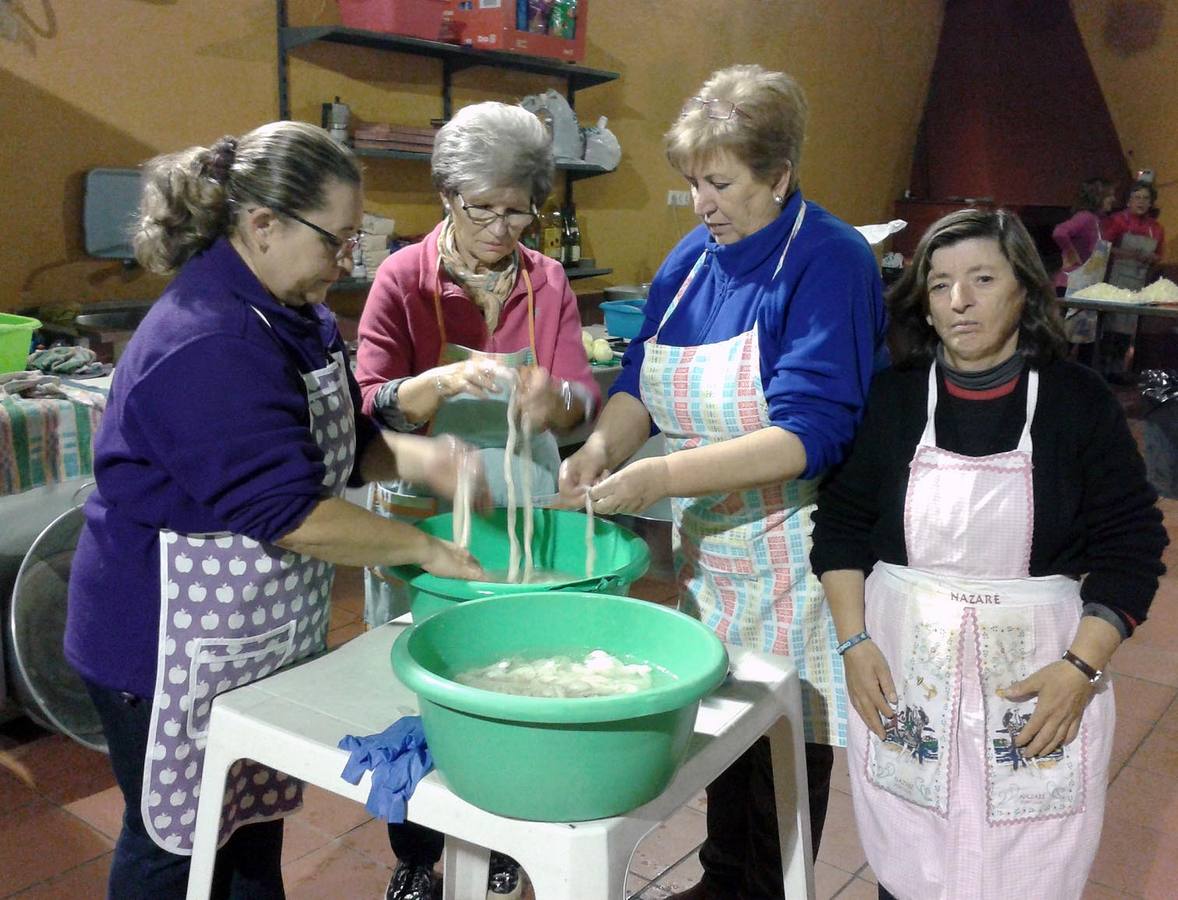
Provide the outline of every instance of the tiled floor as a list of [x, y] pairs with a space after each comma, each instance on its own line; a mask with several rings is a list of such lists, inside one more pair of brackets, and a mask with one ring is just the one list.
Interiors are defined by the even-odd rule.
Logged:
[[[1123, 896], [1169, 899], [1178, 895], [1178, 621], [1178, 501], [1162, 501], [1172, 541], [1165, 559], [1172, 573], [1164, 579], [1150, 619], [1116, 655], [1118, 713], [1105, 832], [1085, 897], [1094, 900]], [[0, 897], [101, 899], [123, 805], [105, 757], [19, 718], [0, 728]], [[393, 863], [383, 823], [370, 818], [362, 807], [318, 789], [309, 789], [305, 811], [287, 821], [284, 860], [287, 890], [292, 899], [329, 897], [370, 900], [381, 897]], [[630, 892], [641, 900], [659, 900], [696, 882], [700, 871], [695, 852], [705, 832], [702, 795], [646, 839], [631, 863]], [[845, 755], [839, 752], [825, 834], [815, 873], [819, 900], [875, 898], [875, 883], [857, 838], [851, 810]], [[337, 581], [329, 640], [335, 646], [361, 633], [362, 590], [358, 570], [341, 570]], [[672, 592], [666, 583], [645, 579], [636, 584], [634, 594], [667, 603]]]

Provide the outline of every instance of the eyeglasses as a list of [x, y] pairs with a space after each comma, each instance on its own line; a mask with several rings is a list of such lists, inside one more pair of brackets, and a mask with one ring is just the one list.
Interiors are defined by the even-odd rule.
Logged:
[[534, 204], [530, 212], [509, 211], [505, 213], [498, 213], [486, 207], [468, 205], [460, 194], [456, 194], [462, 209], [473, 224], [482, 228], [490, 227], [498, 220], [502, 220], [509, 231], [520, 231], [528, 227], [536, 219], [537, 215]]
[[719, 120], [727, 120], [738, 114], [747, 117], [748, 114], [738, 107], [734, 102], [715, 98], [710, 99], [696, 96], [686, 101], [681, 112], [681, 117], [698, 110], [705, 110], [708, 118]]
[[350, 257], [365, 235], [364, 231], [359, 231], [345, 239], [341, 238], [329, 231], [288, 210], [276, 208], [278, 212], [308, 227], [320, 235], [334, 252], [337, 261], [341, 261], [345, 258]]

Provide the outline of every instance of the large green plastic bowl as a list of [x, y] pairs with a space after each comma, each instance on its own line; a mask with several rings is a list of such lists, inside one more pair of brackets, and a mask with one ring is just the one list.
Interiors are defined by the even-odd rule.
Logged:
[[[404, 632], [394, 643], [391, 662], [397, 677], [417, 694], [426, 738], [436, 766], [454, 793], [478, 807], [500, 815], [537, 821], [580, 821], [623, 814], [653, 799], [667, 786], [686, 754], [700, 699], [721, 684], [729, 665], [723, 643], [701, 623], [672, 609], [641, 600], [580, 592], [544, 592], [500, 596], [453, 605]], [[627, 695], [566, 699], [509, 695], [463, 685], [451, 679], [458, 673], [515, 655], [533, 659], [560, 654], [580, 654], [599, 648], [627, 661], [645, 661], [675, 677], [657, 678], [650, 689]]]
[[[585, 575], [585, 514], [577, 511], [540, 508], [533, 511], [533, 557], [535, 566], [574, 574], [567, 580], [534, 585], [461, 580], [439, 577], [412, 565], [390, 567], [386, 571], [407, 584], [413, 620], [417, 622], [457, 603], [486, 597], [524, 592], [578, 591], [607, 594], [625, 594], [632, 583], [646, 572], [650, 564], [650, 552], [644, 540], [629, 530], [606, 519], [594, 518], [595, 565], [592, 573]], [[473, 515], [471, 523], [470, 550], [486, 570], [506, 571], [509, 562], [510, 544], [508, 537], [506, 510], [499, 508], [486, 515]], [[424, 519], [416, 526], [431, 535], [448, 539], [452, 536], [452, 513], [446, 513]], [[516, 533], [522, 543], [523, 531], [523, 511], [517, 516]]]

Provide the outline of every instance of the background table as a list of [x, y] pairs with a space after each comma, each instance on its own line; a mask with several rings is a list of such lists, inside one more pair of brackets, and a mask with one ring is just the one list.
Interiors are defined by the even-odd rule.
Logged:
[[1082, 299], [1066, 296], [1058, 299], [1062, 306], [1079, 310], [1092, 310], [1098, 312], [1093, 351], [1092, 367], [1099, 371], [1101, 359], [1100, 345], [1103, 332], [1103, 313], [1108, 312], [1160, 318], [1178, 318], [1178, 303], [1154, 304], [1131, 303], [1122, 301], [1093, 299]]
[[[454, 795], [436, 770], [421, 780], [408, 807], [409, 819], [445, 833], [445, 899], [462, 900], [485, 897], [489, 847], [516, 858], [527, 872], [539, 900], [615, 900], [622, 897], [630, 858], [642, 838], [700, 791], [763, 734], [770, 735], [786, 897], [814, 897], [799, 680], [789, 659], [730, 648], [732, 674], [700, 707], [686, 760], [662, 796], [624, 816], [577, 823], [540, 823], [504, 818], [474, 807]], [[368, 798], [370, 775], [354, 787], [339, 777], [349, 755], [336, 747], [342, 736], [376, 734], [401, 716], [417, 714], [417, 697], [394, 677], [390, 662], [391, 645], [406, 625], [397, 621], [369, 632], [322, 657], [217, 697], [212, 708], [188, 893], [189, 900], [208, 897], [212, 876], [221, 803], [228, 770], [238, 758], [249, 758], [361, 803]]]

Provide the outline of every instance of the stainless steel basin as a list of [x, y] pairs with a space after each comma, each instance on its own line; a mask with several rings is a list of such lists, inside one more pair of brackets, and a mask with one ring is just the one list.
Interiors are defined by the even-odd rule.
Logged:
[[86, 311], [76, 316], [75, 323], [80, 329], [94, 331], [132, 331], [139, 325], [151, 307], [151, 302], [122, 305], [95, 304], [85, 307]]

